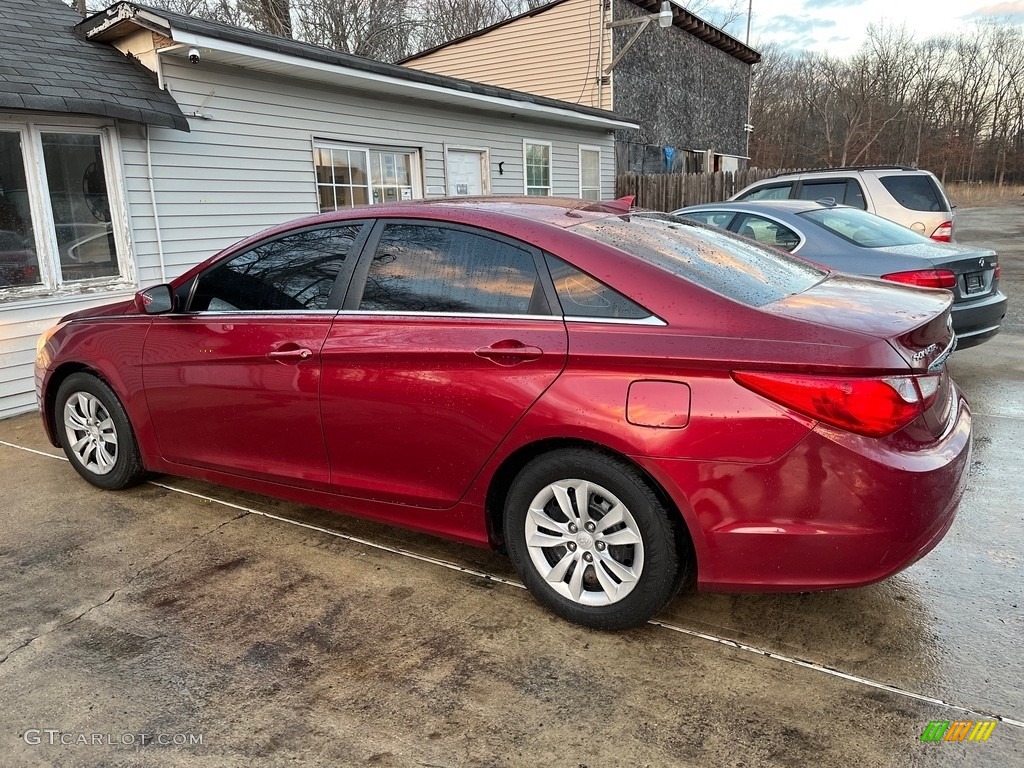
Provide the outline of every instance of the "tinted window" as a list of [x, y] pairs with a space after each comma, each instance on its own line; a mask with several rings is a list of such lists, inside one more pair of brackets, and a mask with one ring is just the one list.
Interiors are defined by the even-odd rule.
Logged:
[[330, 295], [340, 271], [363, 225], [359, 223], [304, 231], [267, 241], [217, 266], [200, 276], [190, 307], [191, 311], [234, 311], [315, 310], [327, 308]]
[[799, 194], [799, 199], [812, 200], [820, 200], [831, 199], [840, 204], [844, 203], [847, 186], [847, 181], [843, 179], [832, 180], [819, 182], [804, 182], [801, 186]]
[[827, 273], [809, 263], [713, 228], [708, 228], [668, 214], [644, 213], [620, 217], [610, 217], [581, 224], [573, 231], [641, 258], [705, 288], [750, 306], [760, 306], [803, 291], [820, 281]]
[[742, 214], [737, 222], [737, 230], [739, 234], [763, 244], [781, 248], [790, 252], [799, 245], [800, 239], [797, 233], [778, 222], [763, 217], [750, 214]]
[[549, 310], [539, 279], [533, 255], [528, 251], [489, 237], [459, 229], [411, 224], [387, 224], [375, 252], [359, 309], [374, 311], [402, 311], [507, 314], [547, 314]]
[[867, 210], [867, 204], [860, 184], [854, 178], [847, 181], [847, 187], [845, 203], [849, 205], [863, 210]]
[[735, 214], [729, 211], [685, 211], [675, 214], [685, 218], [703, 223], [710, 226], [727, 229]]
[[564, 315], [572, 317], [631, 319], [641, 319], [649, 317], [651, 313], [616, 291], [586, 273], [555, 257], [547, 255], [547, 262]]
[[936, 212], [949, 210], [943, 195], [939, 191], [934, 181], [928, 175], [906, 174], [880, 177], [880, 181], [897, 202], [905, 208], [918, 211]]
[[931, 243], [932, 241], [900, 225], [869, 213], [850, 208], [836, 208], [802, 212], [800, 216], [856, 245], [864, 247], [887, 247], [920, 243]]
[[792, 183], [786, 183], [760, 187], [749, 192], [736, 199], [743, 200], [783, 200], [789, 198], [792, 187]]

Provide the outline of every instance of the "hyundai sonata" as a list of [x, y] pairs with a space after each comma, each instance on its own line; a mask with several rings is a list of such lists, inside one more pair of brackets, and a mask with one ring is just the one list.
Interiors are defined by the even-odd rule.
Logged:
[[104, 489], [124, 489], [154, 472], [193, 477], [505, 550], [538, 601], [570, 621], [608, 629], [637, 625], [658, 613], [688, 579], [704, 590], [811, 590], [864, 585], [898, 572], [934, 547], [950, 527], [964, 485], [971, 443], [970, 409], [944, 366], [953, 346], [949, 294], [834, 273], [728, 233], [668, 215], [630, 210], [628, 204], [492, 199], [386, 205], [327, 214], [276, 227], [224, 250], [171, 282], [140, 291], [133, 300], [69, 315], [40, 339], [35, 380], [46, 432], [84, 479]]

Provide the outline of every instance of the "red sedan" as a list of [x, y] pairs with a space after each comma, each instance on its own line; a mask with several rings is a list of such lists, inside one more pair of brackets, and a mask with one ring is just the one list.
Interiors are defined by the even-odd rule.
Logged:
[[40, 339], [35, 382], [46, 431], [85, 479], [101, 488], [125, 489], [152, 471], [194, 477], [506, 550], [534, 597], [564, 618], [601, 629], [633, 626], [657, 614], [691, 574], [704, 590], [808, 590], [865, 585], [900, 571], [935, 546], [950, 527], [966, 478], [971, 442], [971, 412], [943, 364], [956, 343], [950, 324], [951, 294], [827, 272], [803, 260], [673, 216], [570, 200], [492, 199], [388, 205], [327, 214], [277, 227], [232, 246], [170, 283], [141, 291], [134, 300], [68, 316]]

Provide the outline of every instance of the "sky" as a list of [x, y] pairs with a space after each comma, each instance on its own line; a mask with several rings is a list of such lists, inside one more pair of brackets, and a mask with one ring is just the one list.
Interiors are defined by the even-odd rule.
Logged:
[[[884, 21], [895, 26], [904, 25], [919, 39], [956, 32], [973, 21], [991, 19], [1024, 25], [1024, 0], [753, 0], [753, 20], [750, 43], [756, 48], [759, 43], [774, 41], [790, 48], [827, 52], [837, 56], [845, 56], [855, 51], [864, 40], [868, 24]], [[727, 30], [741, 41], [746, 37], [746, 15]], [[733, 0], [714, 0], [713, 5], [728, 7], [733, 4]], [[746, 13], [748, 0], [736, 0]], [[711, 14], [698, 13], [713, 21]]]

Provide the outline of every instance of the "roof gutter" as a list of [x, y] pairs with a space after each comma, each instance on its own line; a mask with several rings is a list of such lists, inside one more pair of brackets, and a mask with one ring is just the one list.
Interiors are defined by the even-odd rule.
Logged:
[[[401, 93], [413, 98], [450, 104], [455, 103], [471, 108], [517, 114], [527, 117], [609, 130], [623, 129], [634, 130], [639, 128], [638, 124], [625, 120], [607, 118], [541, 104], [457, 90], [356, 69], [348, 68], [185, 31], [171, 24], [171, 39], [180, 44], [295, 68], [296, 72], [318, 73], [324, 75], [342, 75], [346, 81], [362, 83], [369, 90], [378, 90], [385, 85], [390, 93]], [[170, 52], [166, 48], [158, 53]]]

